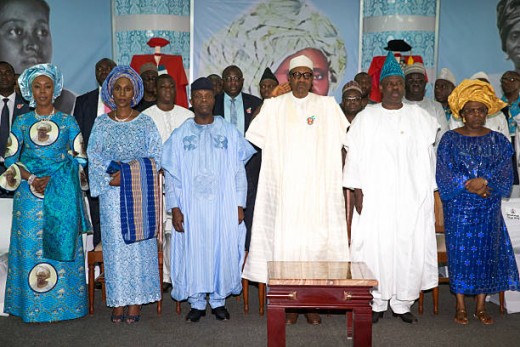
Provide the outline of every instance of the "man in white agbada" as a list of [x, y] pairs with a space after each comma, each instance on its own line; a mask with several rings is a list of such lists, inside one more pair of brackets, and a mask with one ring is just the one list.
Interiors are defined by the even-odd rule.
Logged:
[[[265, 100], [260, 112], [252, 122], [246, 134], [248, 140], [262, 149], [262, 162], [253, 221], [250, 251], [243, 272], [243, 278], [262, 283], [267, 283], [267, 261], [345, 261], [349, 259], [345, 209], [342, 187], [342, 154], [348, 122], [333, 97], [319, 96], [310, 92], [313, 76], [313, 62], [303, 54], [290, 60], [289, 81], [292, 92], [277, 97]], [[319, 324], [320, 320], [318, 314], [306, 314], [308, 323]], [[288, 323], [296, 323], [297, 315], [288, 316]]]
[[445, 132], [449, 130], [448, 122], [447, 122], [444, 110], [440, 103], [429, 98], [425, 97], [426, 85], [426, 69], [422, 63], [412, 63], [414, 64], [407, 65], [404, 70], [405, 80], [405, 98], [403, 99], [403, 103], [410, 104], [416, 104], [422, 108], [438, 121], [440, 127], [437, 133], [434, 148], [436, 149], [439, 142]]
[[434, 223], [435, 156], [433, 146], [439, 126], [438, 122], [419, 106], [402, 103], [405, 85], [404, 74], [390, 51], [381, 74], [382, 103], [368, 107], [358, 114], [347, 135], [347, 155], [344, 173], [344, 186], [355, 190], [357, 214], [352, 223], [351, 246], [351, 260], [365, 262], [378, 281], [378, 286], [373, 290], [372, 321], [376, 324], [390, 305], [395, 316], [408, 323], [417, 323], [416, 317], [410, 312], [410, 308], [422, 290], [433, 288], [438, 284], [436, 243]]
[[[174, 129], [178, 128], [185, 120], [194, 117], [193, 112], [179, 105], [175, 105], [176, 95], [176, 85], [173, 77], [167, 74], [160, 74], [156, 81], [157, 100], [155, 104], [142, 112], [151, 117], [155, 124], [160, 134], [163, 145], [172, 133]], [[163, 260], [163, 277], [164, 287], [167, 288], [171, 282], [170, 273], [170, 259], [172, 224], [172, 220], [171, 211], [164, 210], [164, 232], [163, 251], [164, 255]]]
[[[497, 132], [502, 133], [505, 137], [511, 141], [509, 130], [509, 126], [506, 117], [502, 111], [498, 111], [496, 114], [490, 115], [486, 118], [486, 122], [485, 127]], [[485, 72], [480, 71], [472, 75], [469, 79], [476, 79], [490, 84], [491, 85], [489, 77]], [[450, 130], [451, 130], [464, 126], [461, 118], [456, 119], [453, 117], [451, 117], [449, 123]], [[494, 91], [493, 87], [491, 86], [492, 90]]]

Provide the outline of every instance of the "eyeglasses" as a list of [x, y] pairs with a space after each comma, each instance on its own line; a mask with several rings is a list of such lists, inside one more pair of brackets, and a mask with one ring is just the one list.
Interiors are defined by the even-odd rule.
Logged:
[[313, 77], [313, 73], [312, 72], [308, 72], [302, 73], [295, 71], [297, 72], [290, 73], [290, 76], [294, 79], [299, 79], [303, 76], [304, 79], [307, 80], [311, 79]]
[[233, 82], [231, 81], [237, 82], [242, 80], [243, 78], [244, 77], [234, 76], [229, 76], [222, 79], [227, 82]]
[[346, 101], [351, 101], [349, 102], [355, 101], [359, 101], [363, 98], [359, 97], [344, 97], [343, 100]]
[[146, 77], [143, 78], [142, 77], [143, 81], [148, 81], [146, 82], [151, 81], [156, 81], [157, 79], [158, 78], [153, 76], [151, 77]]

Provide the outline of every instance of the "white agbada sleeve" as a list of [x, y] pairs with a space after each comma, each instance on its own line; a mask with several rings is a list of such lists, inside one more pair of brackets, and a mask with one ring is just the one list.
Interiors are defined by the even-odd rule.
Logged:
[[370, 117], [370, 115], [362, 111], [356, 117], [350, 126], [349, 130], [345, 136], [345, 148], [347, 152], [343, 174], [343, 186], [347, 188], [353, 189], [355, 188], [362, 189], [362, 183], [363, 151], [364, 146], [363, 143], [364, 138], [363, 134], [367, 134], [363, 128], [365, 123], [363, 117]]
[[269, 122], [269, 117], [275, 113], [272, 109], [272, 100], [266, 99], [261, 107], [261, 111], [257, 115], [252, 121], [245, 135], [246, 139], [258, 147], [262, 149], [264, 148], [266, 135], [268, 130]]

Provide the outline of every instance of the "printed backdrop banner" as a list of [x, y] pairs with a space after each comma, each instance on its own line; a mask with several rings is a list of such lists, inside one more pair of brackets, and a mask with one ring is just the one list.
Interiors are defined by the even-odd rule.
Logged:
[[[495, 0], [481, 1], [462, 0], [457, 1], [441, 0], [441, 5], [439, 21], [439, 35], [438, 70], [447, 66], [455, 75], [457, 83], [479, 71], [483, 71], [488, 74], [499, 96], [501, 92], [499, 78], [506, 70], [515, 70], [514, 63], [501, 48], [501, 41], [497, 25], [497, 5], [499, 1]], [[520, 39], [516, 38], [516, 44], [520, 46]], [[518, 14], [520, 7], [520, 2], [516, 6]], [[502, 2], [515, 3], [510, 0]]]
[[295, 53], [303, 53], [313, 60], [315, 69], [314, 92], [324, 95], [334, 95], [339, 101], [341, 97], [341, 87], [358, 72], [359, 23], [359, 1], [349, 0], [340, 1], [328, 0], [270, 0], [266, 1], [224, 0], [195, 0], [193, 4], [193, 28], [192, 79], [215, 73], [220, 75], [226, 66], [237, 65], [242, 69], [244, 76], [244, 91], [259, 96], [258, 84], [265, 68], [270, 67], [280, 81], [286, 81], [289, 61]]
[[167, 39], [171, 43], [161, 49], [161, 53], [182, 56], [185, 70], [189, 70], [190, 34], [190, 0], [112, 0], [113, 6], [113, 39], [115, 60], [120, 64], [130, 65], [132, 56], [138, 54], [153, 54], [155, 50], [147, 45], [148, 40], [153, 37], [161, 37]]
[[[17, 73], [21, 73], [24, 69], [37, 63], [46, 63], [51, 62], [57, 65], [64, 74], [65, 87], [79, 94], [95, 88], [96, 84], [94, 68], [95, 62], [104, 57], [112, 57], [110, 32], [111, 32], [110, 2], [105, 0], [71, 1], [56, 0], [38, 1], [26, 0], [8, 3], [2, 2], [0, 12], [0, 60], [5, 60], [14, 65]], [[44, 8], [45, 4], [50, 8], [48, 19]]]

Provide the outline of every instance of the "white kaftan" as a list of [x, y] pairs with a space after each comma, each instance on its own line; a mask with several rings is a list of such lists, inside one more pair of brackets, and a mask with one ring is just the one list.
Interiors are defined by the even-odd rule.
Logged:
[[272, 260], [283, 261], [345, 261], [349, 259], [348, 240], [346, 226], [345, 205], [342, 188], [342, 149], [344, 145], [346, 129], [349, 123], [333, 97], [320, 96], [310, 93], [305, 98], [299, 99], [289, 93], [278, 97], [265, 100], [260, 113], [252, 122], [246, 134], [248, 140], [262, 149], [262, 161], [253, 221], [250, 250], [243, 273], [243, 277], [253, 281], [267, 283], [267, 262]]
[[351, 260], [365, 262], [380, 283], [373, 296], [388, 301], [393, 295], [398, 300], [414, 300], [418, 298], [420, 290], [434, 287], [438, 284], [436, 242], [434, 224], [435, 157], [433, 145], [439, 125], [437, 121], [418, 106], [404, 104], [400, 110], [386, 110], [379, 104], [366, 109], [357, 115], [347, 135], [347, 156], [344, 173], [344, 186], [350, 188], [361, 188], [364, 194], [362, 214], [354, 216], [351, 235]]
[[157, 105], [154, 105], [141, 112], [151, 117], [155, 124], [161, 136], [162, 141], [163, 145], [171, 135], [174, 129], [178, 128], [184, 121], [190, 118], [193, 118], [194, 116], [193, 112], [181, 106], [175, 105], [173, 109], [169, 111], [164, 111], [160, 109]]
[[434, 100], [425, 97], [420, 101], [411, 101], [403, 98], [403, 103], [412, 104], [418, 105], [428, 112], [428, 114], [436, 119], [439, 124], [440, 128], [438, 129], [434, 145], [435, 150], [436, 149], [442, 137], [446, 131], [450, 130], [442, 104]]

